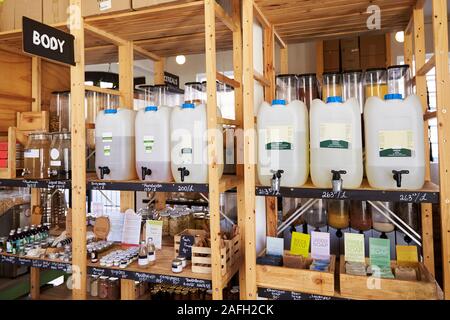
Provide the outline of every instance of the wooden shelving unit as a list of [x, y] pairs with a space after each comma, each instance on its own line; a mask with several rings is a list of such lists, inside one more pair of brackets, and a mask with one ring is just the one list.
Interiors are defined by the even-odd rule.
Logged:
[[[413, 81], [424, 106], [425, 122], [434, 117], [438, 117], [439, 143], [440, 186], [430, 183], [430, 173], [429, 162], [427, 166], [426, 183], [421, 190], [408, 191], [400, 190], [377, 190], [370, 187], [365, 180], [359, 189], [334, 193], [330, 190], [316, 188], [309, 182], [301, 188], [281, 188], [279, 193], [275, 193], [268, 187], [256, 185], [255, 168], [254, 162], [250, 162], [255, 144], [254, 137], [248, 137], [244, 145], [245, 173], [245, 202], [247, 227], [245, 237], [246, 295], [247, 299], [254, 299], [258, 292], [262, 296], [277, 299], [311, 299], [311, 297], [293, 284], [287, 288], [281, 284], [280, 278], [264, 276], [265, 267], [256, 265], [255, 194], [251, 194], [251, 190], [255, 190], [257, 196], [266, 196], [266, 206], [267, 236], [277, 236], [277, 197], [313, 198], [320, 199], [345, 199], [420, 203], [422, 210], [422, 248], [425, 267], [434, 275], [434, 245], [432, 217], [432, 203], [439, 203], [441, 212], [444, 283], [445, 298], [450, 300], [450, 227], [449, 188], [450, 180], [448, 174], [449, 159], [448, 154], [449, 124], [446, 105], [449, 99], [450, 85], [448, 61], [447, 4], [445, 0], [428, 0], [433, 2], [433, 22], [435, 55], [425, 63], [424, 2], [412, 0], [399, 3], [388, 1], [376, 2], [381, 10], [382, 21], [378, 33], [405, 30], [405, 62], [412, 65], [414, 55], [417, 71]], [[317, 72], [319, 79], [323, 70], [323, 40], [368, 33], [366, 22], [371, 13], [366, 12], [372, 1], [345, 1], [341, 3], [336, 1], [314, 2], [281, 2], [276, 4], [267, 0], [243, 0], [244, 72], [244, 102], [246, 107], [244, 117], [244, 130], [255, 130], [255, 123], [253, 99], [254, 81], [259, 82], [265, 89], [265, 100], [270, 101], [274, 95], [275, 87], [273, 82], [275, 66], [274, 55], [274, 43], [278, 42], [280, 49], [280, 73], [288, 73], [288, 55], [286, 43], [317, 41]], [[264, 30], [264, 76], [254, 70], [253, 55], [253, 21], [258, 22]], [[427, 112], [426, 75], [434, 67], [436, 68], [437, 98], [438, 112], [432, 114]], [[290, 273], [288, 268], [283, 277], [293, 277], [295, 269]], [[331, 297], [343, 298], [338, 291]], [[426, 125], [425, 136], [428, 142], [428, 126]], [[424, 149], [429, 150], [429, 144]]]

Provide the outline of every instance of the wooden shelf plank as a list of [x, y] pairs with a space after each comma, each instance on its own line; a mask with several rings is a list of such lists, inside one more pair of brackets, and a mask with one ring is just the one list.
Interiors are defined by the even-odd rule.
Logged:
[[433, 53], [433, 56], [419, 69], [418, 69], [416, 74], [419, 76], [424, 76], [428, 74], [435, 66], [436, 60], [435, 61], [435, 56]]
[[234, 88], [238, 88], [240, 87], [240, 83], [237, 81], [226, 76], [219, 72], [217, 72], [216, 75], [216, 79], [220, 82], [227, 84]]
[[85, 90], [90, 91], [108, 94], [116, 96], [120, 96], [121, 94], [119, 90], [105, 88], [101, 88], [96, 86], [85, 85]]

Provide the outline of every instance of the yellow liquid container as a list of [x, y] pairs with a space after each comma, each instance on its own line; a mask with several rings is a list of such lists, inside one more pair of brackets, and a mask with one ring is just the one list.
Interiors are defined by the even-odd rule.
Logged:
[[383, 100], [386, 94], [388, 94], [387, 77], [387, 69], [376, 69], [368, 69], [365, 73], [364, 78], [364, 82], [365, 100], [371, 97], [378, 97]]

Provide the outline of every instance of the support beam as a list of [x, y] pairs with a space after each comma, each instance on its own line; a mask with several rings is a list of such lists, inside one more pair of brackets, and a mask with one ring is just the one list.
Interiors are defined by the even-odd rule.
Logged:
[[385, 39], [386, 57], [386, 67], [388, 67], [392, 65], [392, 50], [391, 39], [391, 35], [390, 33], [386, 33], [385, 35]]
[[86, 235], [86, 147], [85, 124], [85, 69], [84, 46], [84, 21], [81, 14], [82, 0], [70, 0], [71, 6], [80, 8], [80, 10], [71, 10], [70, 17], [71, 26], [70, 27], [71, 34], [75, 37], [75, 59], [76, 65], [70, 68], [71, 80], [71, 131], [72, 137], [71, 141], [72, 157], [72, 235], [73, 239], [72, 246], [73, 256], [72, 260], [73, 280], [72, 298], [77, 300], [86, 299], [87, 268]]
[[31, 267], [30, 270], [30, 295], [32, 300], [39, 300], [40, 296], [40, 269], [38, 268]]
[[94, 34], [98, 37], [117, 46], [126, 45], [127, 41], [127, 40], [124, 39], [114, 35], [106, 31], [102, 30], [87, 23], [85, 23], [84, 28], [88, 31]]
[[240, 86], [240, 82], [239, 82], [234, 79], [232, 79], [219, 72], [217, 72], [216, 75], [217, 80], [222, 83], [226, 84], [234, 88], [239, 88]]
[[322, 80], [322, 76], [324, 72], [324, 50], [323, 41], [321, 40], [317, 41], [316, 42], [316, 72], [317, 78], [318, 80]]
[[159, 56], [137, 45], [134, 45], [134, 50], [145, 57], [150, 58], [148, 59], [152, 60], [156, 62], [156, 61], [160, 61], [162, 58]]
[[32, 111], [41, 111], [41, 87], [42, 89], [41, 82], [42, 77], [41, 70], [41, 58], [32, 56], [32, 100], [33, 98], [32, 107]]
[[156, 61], [154, 63], [154, 84], [156, 85], [165, 83], [164, 76], [165, 63], [165, 59], [160, 59], [162, 60]]
[[256, 141], [255, 137], [254, 106], [254, 83], [253, 42], [253, 32], [254, 10], [253, 0], [242, 0], [243, 20], [243, 70], [244, 106], [244, 127], [245, 131], [244, 136], [244, 192], [245, 222], [245, 273], [246, 299], [255, 300], [257, 296], [256, 275], [256, 250], [255, 243], [256, 239], [255, 212], [255, 203], [256, 199], [255, 194], [255, 160], [256, 156], [255, 145]]
[[121, 279], [121, 294], [120, 299], [123, 300], [134, 300], [136, 299], [135, 286], [135, 281], [133, 280]]
[[274, 44], [275, 38], [273, 26], [268, 28], [264, 28], [263, 42], [264, 46], [264, 80], [267, 80], [268, 83], [266, 84], [264, 89], [265, 101], [270, 103], [275, 97], [275, 42]]
[[[421, 207], [422, 233], [422, 244], [424, 263], [431, 274], [435, 274], [434, 254], [433, 231], [433, 221], [432, 204], [422, 204]], [[415, 8], [413, 11], [413, 35], [415, 63], [418, 70], [421, 70], [425, 63], [426, 48], [425, 43], [425, 35], [424, 10]], [[420, 99], [422, 104], [424, 115], [427, 111], [428, 106], [427, 95], [427, 89], [426, 76], [417, 74], [416, 75], [416, 94]], [[430, 163], [428, 127], [428, 121], [425, 121], [424, 129], [425, 151], [425, 162], [426, 166], [425, 171], [425, 180], [430, 181]]]
[[[423, 64], [417, 65], [417, 71], [416, 76], [425, 76], [435, 67], [436, 59], [435, 55], [433, 55], [427, 62]], [[417, 78], [416, 80], [416, 85], [417, 83]], [[420, 68], [418, 67], [421, 66]]]
[[260, 23], [263, 28], [263, 29], [272, 27], [271, 26], [271, 25], [267, 19], [264, 15], [261, 10], [257, 4], [253, 2], [254, 12], [254, 16], [256, 20]]
[[276, 42], [279, 44], [282, 49], [287, 48], [287, 45], [275, 29], [274, 27], [274, 34]]
[[238, 29], [236, 25], [234, 20], [227, 14], [221, 5], [219, 5], [216, 1], [215, 6], [215, 14], [217, 18], [219, 18], [220, 21], [233, 32], [237, 31]]
[[[258, 72], [255, 69], [254, 74], [254, 80], [255, 80], [261, 85], [270, 90], [271, 84], [270, 78], [266, 77], [267, 76], [262, 75]], [[267, 101], [271, 102], [268, 100], [267, 100]]]
[[404, 62], [412, 67], [413, 57], [413, 37], [412, 33], [406, 34], [408, 33], [405, 33], [404, 40]]
[[281, 74], [287, 74], [288, 72], [288, 49], [287, 47], [285, 48], [281, 48], [280, 51], [280, 70]]
[[445, 300], [446, 299], [450, 300], [450, 144], [450, 79], [448, 65], [449, 60], [448, 55], [449, 50], [448, 43], [448, 33], [447, 0], [433, 0], [433, 14], [432, 12], [434, 43], [434, 48], [436, 63], [436, 86], [437, 108], [439, 154], [440, 197], [442, 244], [443, 278]]
[[221, 300], [223, 297], [222, 287], [220, 244], [221, 240], [220, 235], [219, 186], [218, 161], [223, 161], [217, 158], [217, 141], [214, 128], [217, 128], [217, 108], [216, 85], [216, 77], [217, 73], [216, 60], [215, 7], [215, 0], [204, 0], [205, 20], [205, 52], [206, 64], [207, 86], [207, 113], [208, 135], [208, 165], [209, 193], [210, 225], [211, 247], [212, 280], [213, 300]]
[[[244, 170], [242, 162], [242, 158], [243, 134], [242, 130], [237, 129], [235, 132], [236, 137], [235, 142], [235, 149], [237, 162], [236, 167], [236, 174], [238, 178], [237, 191], [237, 215], [240, 238], [240, 249], [241, 255], [239, 267], [239, 276], [240, 298], [245, 300], [246, 292], [245, 260], [243, 256], [243, 253], [245, 249], [245, 229], [244, 182]], [[233, 34], [233, 61], [234, 79], [242, 84], [242, 76], [243, 72], [242, 59], [242, 40], [241, 17], [241, 4], [240, 0], [232, 0], [232, 18], [237, 26], [237, 30]], [[243, 90], [242, 85], [234, 89], [235, 101], [235, 117], [237, 122], [243, 124]]]

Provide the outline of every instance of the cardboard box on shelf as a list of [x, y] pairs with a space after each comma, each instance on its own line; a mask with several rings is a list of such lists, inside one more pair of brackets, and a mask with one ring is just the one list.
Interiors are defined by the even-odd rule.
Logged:
[[126, 11], [131, 11], [132, 9], [131, 0], [82, 0], [82, 15], [85, 17], [104, 14], [110, 13], [114, 13]]
[[368, 56], [381, 55], [386, 53], [386, 42], [385, 35], [370, 35], [366, 36], [361, 36], [360, 39], [360, 46], [361, 56]]
[[132, 8], [138, 10], [136, 9], [141, 9], [152, 6], [163, 4], [171, 2], [175, 2], [177, 0], [132, 0]]
[[0, 32], [4, 31], [8, 31], [14, 29], [14, 10], [15, 4], [14, 0], [5, 0], [2, 2], [0, 2]]
[[42, 22], [42, 0], [15, 0], [14, 21], [15, 29], [22, 29], [22, 17], [25, 16], [29, 18], [37, 21]]
[[68, 9], [70, 5], [70, 0], [43, 0], [43, 23], [48, 24], [54, 24], [59, 23], [66, 22], [69, 16]]
[[375, 68], [385, 68], [387, 63], [386, 54], [378, 54], [380, 55], [375, 55], [361, 56], [361, 69], [366, 70], [366, 69]]
[[340, 41], [338, 40], [327, 40], [323, 42], [323, 50], [326, 51], [339, 51], [340, 49]]
[[342, 71], [352, 71], [361, 69], [361, 64], [359, 55], [355, 55], [355, 56], [346, 57], [345, 59], [343, 56], [342, 61]]
[[324, 72], [339, 72], [340, 70], [340, 54], [339, 50], [335, 51], [324, 51]]

